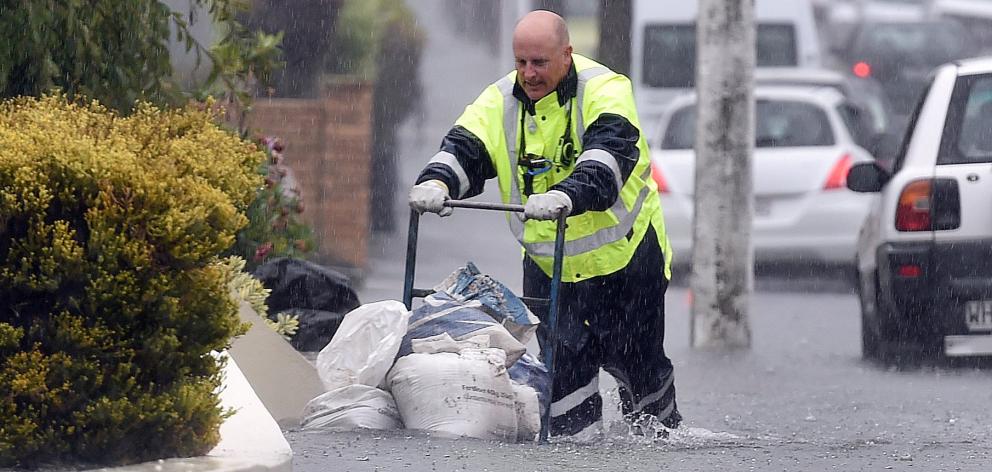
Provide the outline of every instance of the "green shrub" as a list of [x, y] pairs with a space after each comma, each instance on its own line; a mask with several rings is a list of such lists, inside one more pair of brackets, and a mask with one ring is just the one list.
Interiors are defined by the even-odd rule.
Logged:
[[256, 170], [264, 157], [257, 147], [215, 126], [213, 112], [196, 109], [165, 111], [141, 104], [128, 118], [119, 116], [96, 103], [74, 105], [61, 96], [17, 99], [0, 104], [0, 467], [39, 467], [63, 463], [117, 465], [167, 457], [200, 455], [210, 450], [219, 439], [219, 426], [225, 416], [215, 391], [220, 384], [220, 365], [210, 352], [223, 349], [243, 329], [227, 285], [228, 273], [217, 256], [233, 244], [236, 232], [247, 223], [244, 213], [262, 182]]

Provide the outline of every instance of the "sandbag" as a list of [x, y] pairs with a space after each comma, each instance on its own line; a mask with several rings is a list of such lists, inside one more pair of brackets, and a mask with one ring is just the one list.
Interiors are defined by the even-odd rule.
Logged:
[[359, 384], [376, 387], [384, 384], [386, 374], [392, 366], [408, 323], [409, 313], [400, 301], [382, 301], [363, 305], [346, 314], [333, 338], [318, 354], [316, 361], [316, 367], [321, 380], [327, 390], [333, 390], [353, 384]]
[[540, 321], [523, 302], [520, 298], [500, 282], [486, 274], [482, 274], [472, 262], [468, 262], [465, 267], [460, 268], [434, 287], [435, 292], [444, 292], [454, 300], [461, 301], [477, 300], [480, 304], [480, 309], [502, 324], [512, 336], [523, 344], [527, 344], [536, 332], [537, 327]]
[[320, 395], [308, 402], [304, 409], [301, 429], [352, 430], [361, 428], [370, 429], [401, 429], [403, 425], [394, 401], [390, 393], [371, 386], [355, 384], [330, 391]]
[[457, 353], [411, 354], [398, 359], [386, 378], [406, 428], [423, 430], [450, 436], [465, 436], [490, 440], [517, 441], [517, 418], [514, 392], [505, 367], [505, 353], [500, 349], [490, 348], [482, 349], [466, 348]]
[[511, 385], [515, 396], [515, 409], [517, 420], [517, 440], [520, 442], [532, 442], [536, 440], [537, 436], [540, 432], [542, 416], [537, 391], [530, 386], [511, 381]]
[[424, 304], [415, 309], [411, 314], [408, 327], [396, 356], [402, 357], [413, 353], [412, 344], [414, 340], [430, 339], [445, 333], [455, 340], [459, 341], [482, 335], [489, 336], [489, 346], [505, 351], [506, 366], [510, 365], [526, 352], [526, 347], [512, 336], [502, 325], [480, 309], [481, 304], [477, 299], [463, 302], [452, 299], [448, 294], [441, 292], [429, 296], [424, 299]]
[[481, 335], [475, 336], [462, 340], [455, 340], [447, 333], [443, 333], [429, 338], [417, 339], [412, 340], [411, 345], [413, 353], [423, 353], [427, 354], [443, 352], [458, 353], [467, 348], [483, 349], [490, 347], [489, 339], [489, 335]]

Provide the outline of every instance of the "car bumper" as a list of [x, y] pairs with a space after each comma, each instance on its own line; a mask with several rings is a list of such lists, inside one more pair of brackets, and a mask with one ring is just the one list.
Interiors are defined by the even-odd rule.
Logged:
[[992, 327], [969, 325], [966, 315], [966, 303], [992, 299], [992, 266], [986, 263], [992, 259], [992, 240], [939, 243], [918, 242], [908, 243], [889, 243], [880, 247], [877, 256], [881, 302], [887, 305], [898, 324], [906, 327], [908, 332], [943, 340], [945, 355], [992, 355]]
[[[839, 192], [833, 195], [823, 194], [803, 199], [781, 213], [772, 212], [769, 216], [757, 216], [753, 222], [751, 237], [756, 262], [820, 262], [840, 264], [854, 264], [858, 233], [868, 211], [868, 203], [864, 196], [847, 192]], [[677, 262], [688, 262], [691, 256], [692, 238], [692, 201], [682, 196], [662, 195], [662, 204], [665, 212], [666, 228]]]
[[992, 335], [953, 335], [944, 337], [944, 354], [950, 357], [977, 356], [987, 356], [992, 355]]

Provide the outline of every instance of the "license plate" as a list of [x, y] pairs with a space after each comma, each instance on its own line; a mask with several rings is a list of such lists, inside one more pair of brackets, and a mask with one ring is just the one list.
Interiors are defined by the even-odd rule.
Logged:
[[969, 301], [965, 303], [965, 321], [970, 331], [985, 331], [992, 330], [992, 300], [977, 300], [975, 301]]

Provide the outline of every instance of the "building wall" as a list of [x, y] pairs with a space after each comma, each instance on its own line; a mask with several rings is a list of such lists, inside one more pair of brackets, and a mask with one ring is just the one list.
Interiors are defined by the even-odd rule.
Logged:
[[321, 99], [257, 99], [249, 115], [249, 125], [255, 135], [279, 137], [285, 145], [284, 156], [299, 183], [304, 205], [303, 218], [313, 228], [318, 247], [314, 262], [362, 270], [367, 269], [369, 229], [370, 140], [372, 87], [370, 83], [348, 82], [325, 85]]

